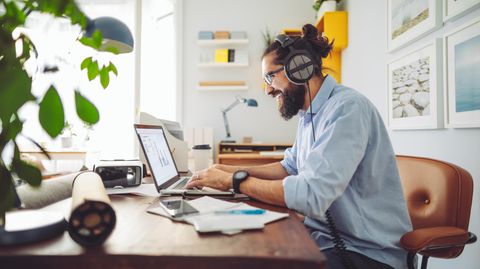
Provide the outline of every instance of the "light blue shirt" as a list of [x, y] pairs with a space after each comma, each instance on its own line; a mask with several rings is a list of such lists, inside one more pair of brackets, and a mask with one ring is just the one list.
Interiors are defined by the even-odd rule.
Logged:
[[311, 236], [321, 249], [333, 248], [333, 244], [326, 223], [325, 212], [329, 208], [339, 233], [349, 250], [355, 251], [396, 268], [406, 268], [407, 252], [400, 247], [399, 242], [402, 235], [412, 229], [405, 201], [394, 154], [386, 129], [378, 112], [370, 101], [355, 90], [337, 84], [332, 77], [327, 76], [312, 102], [315, 143], [313, 139], [310, 113], [300, 110], [300, 117], [294, 146], [286, 150], [284, 159], [281, 163], [289, 175], [283, 181], [285, 200], [287, 207], [306, 215], [305, 224], [312, 231]]

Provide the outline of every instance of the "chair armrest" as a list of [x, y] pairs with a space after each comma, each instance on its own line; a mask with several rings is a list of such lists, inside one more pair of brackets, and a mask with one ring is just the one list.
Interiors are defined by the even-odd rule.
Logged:
[[401, 246], [408, 251], [419, 252], [428, 249], [449, 248], [447, 247], [461, 246], [465, 245], [469, 239], [469, 232], [464, 230], [457, 227], [445, 226], [440, 226], [442, 227], [425, 228], [415, 230], [407, 233], [403, 235], [400, 241]]

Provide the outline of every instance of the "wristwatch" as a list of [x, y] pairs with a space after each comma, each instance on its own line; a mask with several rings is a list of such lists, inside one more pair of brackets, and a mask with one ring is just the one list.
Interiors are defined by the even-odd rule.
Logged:
[[232, 177], [232, 181], [233, 189], [235, 193], [239, 194], [241, 193], [240, 188], [240, 184], [248, 178], [249, 176], [248, 172], [244, 170], [239, 170], [235, 172]]

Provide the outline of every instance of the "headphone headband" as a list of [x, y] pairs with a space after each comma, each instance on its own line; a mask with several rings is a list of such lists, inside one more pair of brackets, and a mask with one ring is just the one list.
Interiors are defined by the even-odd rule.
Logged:
[[281, 35], [276, 36], [275, 41], [279, 42], [283, 49], [284, 48], [288, 47], [294, 44], [296, 40], [287, 35], [283, 34], [279, 34]]

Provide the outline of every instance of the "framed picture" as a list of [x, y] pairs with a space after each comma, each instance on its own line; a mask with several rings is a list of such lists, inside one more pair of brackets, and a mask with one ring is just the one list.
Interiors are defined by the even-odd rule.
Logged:
[[387, 0], [387, 18], [388, 50], [392, 51], [401, 47], [440, 27], [442, 24], [441, 0]]
[[480, 0], [443, 0], [443, 10], [444, 16], [443, 20], [446, 21], [457, 18], [463, 14], [469, 11], [471, 11], [475, 8], [480, 6]]
[[414, 51], [388, 64], [388, 105], [389, 125], [390, 129], [398, 130], [405, 129], [434, 129], [443, 127], [443, 116], [442, 101], [443, 95], [441, 94], [442, 84], [442, 39], [438, 38], [433, 42]]
[[444, 44], [446, 60], [444, 69], [446, 73], [445, 80], [446, 89], [445, 94], [445, 102], [446, 110], [445, 123], [447, 127], [464, 128], [480, 127], [480, 85], [479, 81], [480, 77], [480, 21], [477, 17], [474, 22], [460, 28], [445, 36]]

